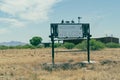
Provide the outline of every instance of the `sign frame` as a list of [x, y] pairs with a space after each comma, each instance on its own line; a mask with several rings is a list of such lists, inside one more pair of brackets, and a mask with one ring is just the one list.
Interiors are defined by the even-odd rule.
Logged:
[[[51, 33], [53, 33], [54, 38], [65, 40], [63, 39], [75, 39], [82, 38], [86, 37], [87, 33], [90, 33], [89, 24], [90, 23], [70, 23], [72, 24], [68, 23], [63, 23], [65, 24], [61, 23], [51, 23]], [[81, 25], [82, 30], [81, 34], [82, 32], [82, 36], [74, 37], [66, 37], [68, 36], [64, 37], [59, 37], [59, 25], [66, 25], [64, 26], [68, 25], [73, 25], [73, 27], [76, 25]], [[68, 27], [70, 26], [66, 26]]]
[[[52, 60], [53, 68], [55, 63], [54, 60], [54, 42], [56, 37], [59, 41], [60, 37], [57, 35], [59, 34], [58, 29], [59, 25], [82, 25], [82, 37], [76, 37], [71, 39], [75, 39], [88, 37], [87, 38], [87, 53], [88, 55], [87, 56], [88, 60], [87, 58], [89, 64], [90, 62], [90, 36], [91, 38], [90, 31], [90, 27], [89, 23], [51, 23], [50, 25], [50, 29], [51, 35], [49, 37], [51, 38], [52, 44]], [[72, 38], [69, 37], [67, 38], [61, 38], [61, 40], [70, 39]]]

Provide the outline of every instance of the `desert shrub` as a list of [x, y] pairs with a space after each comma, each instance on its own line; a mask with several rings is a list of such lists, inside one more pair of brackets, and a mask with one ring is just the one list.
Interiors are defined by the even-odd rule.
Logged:
[[24, 49], [35, 49], [36, 47], [32, 45], [27, 44], [21, 47]]
[[78, 44], [75, 46], [78, 50], [79, 49], [86, 51], [87, 49], [87, 41], [85, 40], [83, 41], [81, 41], [83, 42]]
[[90, 41], [90, 49], [93, 50], [99, 50], [105, 48], [105, 44], [99, 41], [97, 41], [93, 39], [91, 40]]
[[37, 46], [35, 47], [37, 48], [44, 48], [44, 45], [39, 45]]
[[8, 49], [8, 46], [0, 45], [0, 50]]
[[54, 46], [56, 48], [63, 46], [62, 45], [62, 43], [55, 43]]
[[13, 46], [9, 46], [9, 49], [15, 49], [15, 47]]
[[37, 47], [27, 44], [25, 45], [21, 45], [13, 46], [9, 46], [9, 49], [35, 49]]
[[2, 49], [31, 49], [42, 48], [45, 46], [41, 45], [35, 46], [28, 44], [24, 45], [20, 45], [14, 46], [6, 46], [2, 45], [1, 44], [0, 49], [4, 50]]
[[71, 49], [75, 47], [75, 44], [66, 42], [66, 43], [63, 44], [64, 47], [68, 49]]
[[[90, 39], [90, 49], [93, 50], [99, 50], [105, 48], [105, 46], [102, 42], [94, 40], [93, 38], [91, 41]], [[78, 44], [77, 46], [76, 44], [76, 48], [83, 50], [87, 50], [87, 41], [85, 39], [83, 42]]]
[[115, 43], [111, 42], [109, 43], [108, 44], [107, 42], [106, 47], [111, 48], [120, 48], [120, 44]]
[[[64, 47], [63, 46], [63, 44], [61, 43], [54, 43], [54, 48]], [[52, 44], [50, 44], [50, 47], [52, 47]]]
[[22, 49], [31, 49], [42, 48], [45, 46], [43, 45], [39, 45], [35, 46], [28, 44], [21, 46]]
[[10, 48], [14, 47], [12, 48], [14, 49], [22, 49], [22, 46], [20, 45], [16, 45], [18, 46], [11, 46]]

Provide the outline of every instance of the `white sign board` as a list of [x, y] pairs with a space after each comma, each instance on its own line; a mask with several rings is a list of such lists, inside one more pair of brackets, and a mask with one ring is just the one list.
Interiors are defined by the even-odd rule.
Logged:
[[64, 25], [61, 24], [59, 25], [58, 26], [58, 38], [79, 38], [83, 37], [82, 26], [81, 24], [76, 25], [72, 25], [68, 24], [70, 25], [66, 25], [62, 24]]

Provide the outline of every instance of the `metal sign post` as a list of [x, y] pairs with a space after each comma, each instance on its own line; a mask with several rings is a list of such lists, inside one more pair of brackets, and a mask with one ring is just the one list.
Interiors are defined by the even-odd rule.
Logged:
[[90, 62], [90, 37], [93, 35], [90, 35], [90, 28], [89, 24], [83, 24], [83, 31], [84, 37], [87, 37], [87, 60], [89, 64]]
[[88, 33], [87, 38], [87, 53], [88, 63], [90, 63], [90, 37], [91, 37], [90, 33]]
[[52, 62], [54, 68], [54, 37], [52, 33], [51, 37], [52, 45]]
[[51, 35], [49, 37], [51, 38], [52, 46], [52, 64], [54, 68], [54, 62], [55, 64], [54, 59], [54, 33], [55, 35], [54, 31], [54, 27], [55, 26], [51, 25]]

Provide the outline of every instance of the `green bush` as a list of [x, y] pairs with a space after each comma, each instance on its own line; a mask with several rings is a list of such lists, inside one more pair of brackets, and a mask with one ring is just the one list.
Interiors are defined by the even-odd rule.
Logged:
[[44, 48], [46, 46], [42, 45], [39, 45], [35, 48]]
[[27, 44], [20, 47], [23, 49], [31, 49], [42, 48], [45, 46], [43, 45], [34, 46], [29, 44]]
[[[54, 48], [64, 47], [63, 46], [63, 44], [61, 43], [54, 43]], [[50, 47], [52, 47], [52, 44], [50, 44]]]
[[8, 46], [0, 45], [0, 50], [8, 49], [9, 47]]
[[32, 45], [27, 44], [23, 46], [21, 46], [23, 50], [24, 49], [35, 49], [36, 47]]
[[25, 45], [21, 45], [13, 46], [9, 46], [9, 49], [33, 49], [37, 48], [31, 45], [27, 44]]
[[62, 43], [55, 43], [54, 46], [56, 48], [63, 46], [62, 45]]
[[15, 49], [15, 47], [13, 46], [9, 46], [9, 49]]
[[11, 49], [13, 47], [13, 49], [22, 49], [23, 46], [19, 45], [16, 46], [10, 46]]
[[[105, 45], [101, 42], [97, 41], [93, 39], [91, 40], [90, 41], [90, 49], [93, 50], [99, 50], [105, 48]], [[78, 44], [77, 46], [76, 44], [76, 48], [83, 50], [87, 50], [87, 41], [85, 39], [83, 42]]]
[[37, 46], [42, 42], [42, 38], [38, 36], [33, 36], [35, 37], [31, 37], [33, 38], [29, 40], [31, 45], [36, 46]]
[[107, 42], [106, 47], [111, 48], [120, 48], [120, 44], [115, 43], [111, 42], [109, 43], [108, 44]]
[[100, 50], [104, 48], [105, 48], [105, 44], [102, 43], [102, 42], [94, 40], [93, 38], [91, 41], [90, 39], [90, 49], [93, 50]]
[[83, 42], [78, 44], [75, 46], [78, 50], [79, 49], [86, 51], [87, 49], [87, 41], [85, 40], [83, 41], [81, 41]]
[[20, 45], [14, 46], [7, 46], [1, 45], [0, 48], [1, 50], [8, 49], [31, 49], [42, 48], [45, 46], [41, 45], [35, 46], [28, 44], [24, 45]]
[[75, 44], [66, 42], [66, 43], [63, 44], [64, 47], [68, 49], [71, 49], [75, 47]]

